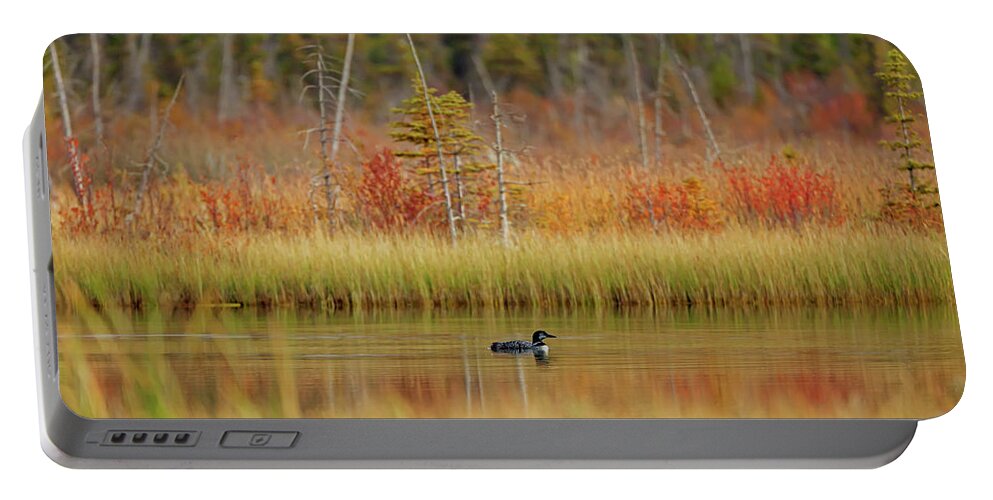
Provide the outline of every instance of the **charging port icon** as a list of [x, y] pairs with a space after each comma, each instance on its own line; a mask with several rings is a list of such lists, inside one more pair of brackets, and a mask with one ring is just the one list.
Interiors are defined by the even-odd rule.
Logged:
[[249, 442], [249, 446], [256, 447], [265, 446], [271, 441], [272, 435], [268, 433], [255, 433], [250, 437]]
[[266, 432], [258, 431], [227, 431], [222, 437], [220, 444], [221, 447], [230, 448], [262, 448], [266, 449], [277, 448], [291, 448], [295, 443], [299, 433], [294, 431], [270, 431]]

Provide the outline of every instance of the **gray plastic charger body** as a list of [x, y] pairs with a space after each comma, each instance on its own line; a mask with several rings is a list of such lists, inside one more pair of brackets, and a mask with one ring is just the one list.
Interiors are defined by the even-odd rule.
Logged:
[[[49, 185], [43, 105], [41, 101], [24, 140], [34, 330], [43, 450], [58, 464], [78, 468], [334, 468], [492, 467], [511, 468], [875, 468], [896, 459], [906, 448], [916, 432], [917, 420], [817, 419], [301, 419], [88, 419], [73, 413], [61, 399], [59, 387]], [[113, 444], [109, 439], [114, 433], [190, 433], [194, 438], [186, 446]], [[260, 446], [251, 445], [257, 436]]]

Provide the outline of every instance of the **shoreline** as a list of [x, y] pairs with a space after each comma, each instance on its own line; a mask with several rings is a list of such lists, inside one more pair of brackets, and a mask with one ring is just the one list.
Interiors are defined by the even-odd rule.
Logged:
[[171, 242], [136, 241], [124, 246], [99, 237], [55, 240], [57, 306], [63, 311], [83, 308], [164, 309], [215, 307], [291, 308], [321, 310], [543, 309], [652, 307], [661, 308], [705, 307], [866, 306], [955, 304], [944, 235], [819, 228], [817, 232], [733, 229], [714, 234], [613, 234], [561, 237], [522, 236], [511, 249], [483, 236], [468, 238], [455, 248], [433, 236], [302, 236], [272, 235], [200, 240], [177, 252]]

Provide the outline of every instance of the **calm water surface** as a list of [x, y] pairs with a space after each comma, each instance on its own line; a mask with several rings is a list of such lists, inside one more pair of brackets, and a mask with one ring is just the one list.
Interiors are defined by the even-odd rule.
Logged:
[[[62, 394], [72, 409], [91, 417], [557, 417], [869, 417], [912, 418], [936, 416], [951, 408], [962, 392], [965, 376], [957, 319], [952, 306], [925, 309], [787, 310], [574, 311], [566, 313], [515, 312], [320, 313], [205, 308], [169, 314], [110, 311], [63, 314], [58, 317]], [[491, 341], [529, 338], [535, 328], [552, 332], [548, 359], [490, 353]]]

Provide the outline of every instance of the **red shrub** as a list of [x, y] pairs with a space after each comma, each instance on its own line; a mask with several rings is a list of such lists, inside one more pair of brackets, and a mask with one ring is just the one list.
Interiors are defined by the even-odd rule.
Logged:
[[277, 194], [275, 177], [266, 174], [261, 168], [246, 160], [241, 160], [235, 168], [235, 182], [212, 181], [199, 188], [199, 197], [206, 210], [208, 220], [216, 231], [243, 231], [255, 229], [264, 229], [269, 230], [286, 226], [286, 219], [289, 215], [287, 205]]
[[795, 165], [784, 165], [778, 157], [772, 156], [769, 165], [761, 174], [741, 168], [723, 168], [728, 189], [726, 205], [742, 222], [755, 221], [768, 225], [797, 227], [807, 223], [838, 224], [842, 221], [841, 204], [834, 177], [827, 173], [820, 173], [808, 168]]
[[404, 175], [401, 164], [389, 149], [384, 149], [362, 165], [362, 173], [356, 193], [360, 208], [375, 227], [381, 229], [396, 229], [413, 224], [418, 218], [434, 201], [431, 196], [415, 186], [413, 182]]

